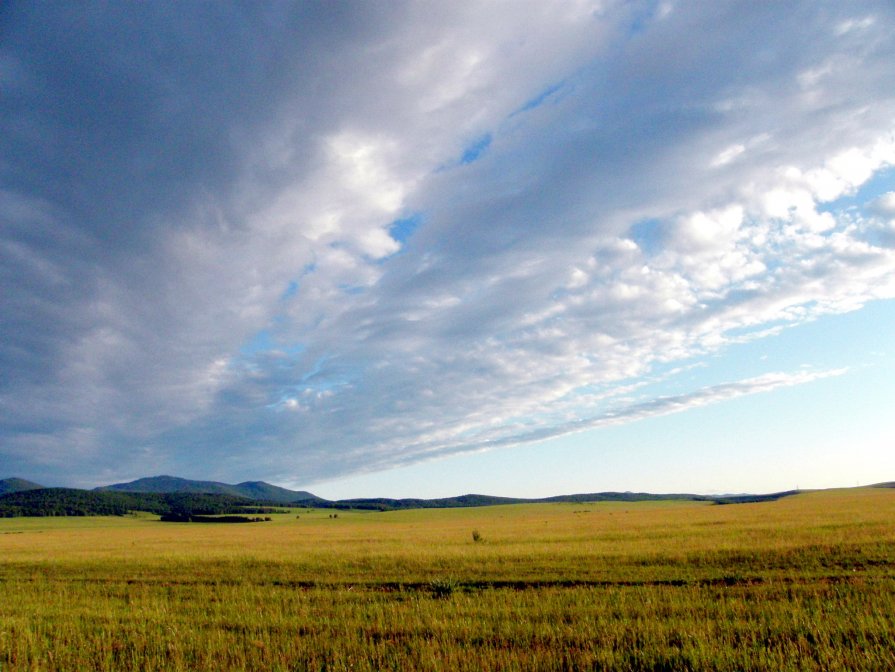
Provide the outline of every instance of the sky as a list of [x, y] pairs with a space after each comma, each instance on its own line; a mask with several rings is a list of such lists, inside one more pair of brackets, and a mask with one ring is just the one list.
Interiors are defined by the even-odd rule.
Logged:
[[11, 1], [0, 7], [0, 477], [19, 476], [47, 485], [90, 487], [159, 474], [228, 482], [262, 480], [328, 497], [435, 497], [474, 493], [531, 497], [612, 490], [715, 493], [861, 485], [895, 479], [895, 25], [891, 1], [765, 3], [585, 0], [488, 2], [40, 3]]

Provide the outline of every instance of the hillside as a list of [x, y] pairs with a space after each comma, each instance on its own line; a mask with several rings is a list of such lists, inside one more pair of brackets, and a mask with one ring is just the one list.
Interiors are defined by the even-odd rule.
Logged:
[[145, 493], [86, 490], [62, 488], [45, 488], [8, 493], [0, 496], [0, 517], [86, 516], [125, 515], [134, 511], [143, 511], [160, 515], [173, 514], [182, 516], [205, 515], [268, 513], [272, 508], [245, 498], [215, 493]]
[[252, 499], [261, 501], [274, 502], [280, 504], [286, 504], [298, 501], [312, 501], [320, 499], [308, 491], [295, 491], [272, 485], [262, 481], [246, 481], [231, 487], [240, 495]]
[[96, 491], [134, 492], [145, 493], [171, 493], [175, 492], [190, 493], [225, 494], [231, 495], [236, 494], [231, 491], [232, 486], [222, 483], [210, 481], [197, 481], [165, 475], [150, 477], [144, 477], [130, 482], [113, 484], [96, 488]]
[[38, 489], [44, 488], [44, 486], [24, 479], [13, 477], [0, 480], [0, 495], [16, 492]]
[[96, 491], [105, 491], [147, 493], [199, 493], [218, 494], [280, 504], [286, 504], [297, 501], [314, 501], [318, 499], [314, 494], [304, 491], [293, 491], [260, 481], [248, 481], [234, 485], [211, 481], [199, 481], [163, 475], [152, 477], [141, 478], [131, 482], [114, 484], [97, 488]]
[[155, 512], [159, 502], [139, 502], [126, 494], [114, 493], [100, 493], [83, 490], [64, 488], [42, 488], [9, 493], [0, 496], [0, 517], [33, 516], [80, 516], [103, 515], [124, 515], [132, 510], [141, 509]]
[[[295, 491], [258, 481], [247, 481], [235, 485], [211, 481], [199, 481], [169, 476], [157, 476], [85, 490], [62, 488], [45, 488], [24, 479], [9, 478], [0, 481], [0, 516], [123, 515], [131, 511], [144, 511], [157, 514], [200, 515], [239, 513], [267, 513], [275, 504], [346, 510], [362, 510], [383, 511], [409, 509], [476, 507], [529, 503], [578, 503], [612, 501], [622, 502], [678, 500], [711, 502], [717, 504], [732, 504], [771, 501], [798, 493], [793, 491], [759, 495], [745, 494], [730, 495], [662, 494], [635, 492], [612, 492], [586, 493], [539, 498], [517, 498], [470, 494], [454, 497], [429, 499], [415, 498], [359, 498], [334, 501], [322, 499], [306, 491]], [[893, 483], [882, 483], [876, 487], [891, 487]]]

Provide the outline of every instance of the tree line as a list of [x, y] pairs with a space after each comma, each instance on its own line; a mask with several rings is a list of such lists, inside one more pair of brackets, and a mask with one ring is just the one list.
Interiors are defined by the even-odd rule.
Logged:
[[0, 496], [0, 517], [36, 516], [92, 516], [113, 515], [122, 516], [135, 511], [142, 511], [160, 515], [191, 516], [202, 516], [232, 514], [262, 514], [282, 512], [282, 510], [253, 500], [229, 495], [198, 493], [149, 493], [94, 491], [64, 488], [45, 488], [10, 493]]

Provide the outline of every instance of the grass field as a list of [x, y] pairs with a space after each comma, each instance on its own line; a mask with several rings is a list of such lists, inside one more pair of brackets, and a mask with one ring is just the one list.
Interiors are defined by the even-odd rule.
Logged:
[[895, 670], [895, 489], [868, 488], [807, 493], [773, 502], [724, 506], [687, 502], [518, 505], [502, 507], [365, 513], [297, 510], [264, 523], [227, 525], [161, 523], [152, 515], [115, 518], [0, 519], [0, 670], [519, 670], [542, 669], [699, 670]]

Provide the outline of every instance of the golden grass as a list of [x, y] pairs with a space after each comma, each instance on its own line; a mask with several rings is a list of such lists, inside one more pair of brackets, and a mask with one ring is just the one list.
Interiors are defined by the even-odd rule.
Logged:
[[228, 525], [159, 523], [155, 517], [0, 519], [0, 670], [383, 669], [874, 670], [895, 668], [895, 489], [855, 489], [809, 493], [769, 503], [720, 506], [698, 503], [619, 503], [520, 505], [487, 508], [370, 513], [297, 510], [267, 523]]

